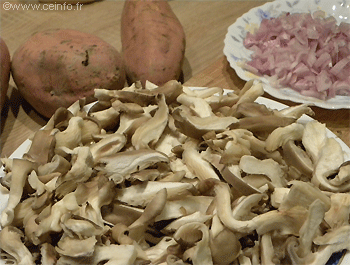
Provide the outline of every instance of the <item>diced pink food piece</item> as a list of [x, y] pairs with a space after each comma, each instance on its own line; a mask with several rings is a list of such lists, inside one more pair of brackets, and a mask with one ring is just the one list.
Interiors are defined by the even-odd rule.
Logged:
[[279, 87], [289, 87], [298, 91], [303, 95], [323, 99], [328, 99], [340, 95], [350, 95], [350, 23], [341, 22], [338, 26], [334, 17], [325, 17], [325, 13], [320, 10], [312, 14], [306, 13], [294, 13], [296, 14], [285, 13], [276, 18], [263, 19], [259, 28], [255, 33], [248, 33], [243, 43], [246, 48], [253, 51], [250, 61], [246, 62], [245, 69], [261, 76], [270, 76]]

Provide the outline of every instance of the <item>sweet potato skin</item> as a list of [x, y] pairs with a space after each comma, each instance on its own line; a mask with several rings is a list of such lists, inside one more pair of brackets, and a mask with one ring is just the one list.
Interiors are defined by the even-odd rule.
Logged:
[[159, 1], [147, 0], [125, 0], [121, 21], [121, 31], [122, 53], [127, 76], [129, 84], [139, 80], [144, 85], [146, 80], [150, 81], [158, 85], [162, 85], [171, 80], [178, 80], [181, 74], [185, 51], [186, 43], [185, 32], [180, 22], [172, 10], [168, 2], [164, 0]]
[[0, 60], [1, 64], [0, 75], [1, 73], [0, 80], [0, 114], [6, 99], [6, 95], [8, 90], [9, 84], [10, 74], [10, 70], [11, 60], [9, 51], [8, 47], [5, 42], [1, 37], [0, 40]]
[[125, 83], [125, 72], [122, 61], [121, 54], [111, 45], [96, 36], [75, 30], [67, 29], [54, 29], [36, 33], [29, 38], [24, 44], [17, 49], [13, 55], [11, 67], [13, 79], [19, 91], [27, 102], [32, 105], [37, 112], [46, 117], [51, 117], [58, 107], [67, 107], [80, 98], [85, 97], [92, 102], [95, 88], [112, 89], [120, 89], [124, 87]]

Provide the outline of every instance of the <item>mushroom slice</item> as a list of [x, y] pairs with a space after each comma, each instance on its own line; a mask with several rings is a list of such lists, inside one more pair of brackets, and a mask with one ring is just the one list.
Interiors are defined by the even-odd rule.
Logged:
[[275, 208], [279, 208], [284, 199], [288, 194], [290, 190], [290, 188], [274, 188], [273, 192], [272, 192], [270, 197], [271, 205]]
[[238, 220], [251, 219], [256, 216], [256, 214], [252, 214], [252, 209], [255, 207], [259, 207], [259, 203], [260, 204], [265, 201], [266, 202], [268, 198], [267, 194], [263, 194], [262, 193], [258, 194], [252, 194], [248, 196], [244, 196], [239, 199], [238, 202], [234, 202], [233, 205], [234, 205], [232, 213], [233, 217]]
[[35, 162], [39, 165], [41, 165], [45, 164], [50, 161], [54, 155], [55, 142], [55, 138], [52, 134], [52, 130], [38, 130], [34, 135], [32, 142], [28, 151], [28, 152], [23, 155], [23, 159], [24, 158], [33, 162]]
[[57, 109], [54, 114], [50, 119], [44, 129], [51, 130], [55, 128], [56, 128], [60, 129], [68, 126], [68, 120], [74, 116], [72, 112], [66, 108], [62, 107], [61, 107]]
[[120, 90], [95, 89], [95, 97], [96, 97], [100, 100], [105, 101], [109, 100], [116, 99], [122, 102], [135, 103], [141, 106], [146, 106], [151, 105], [156, 103], [156, 96], [154, 95], [148, 95], [148, 94], [136, 91], [128, 91], [124, 89]]
[[53, 173], [57, 173], [66, 174], [69, 170], [71, 167], [71, 163], [66, 159], [62, 156], [57, 154], [55, 155], [54, 155], [51, 161], [43, 165], [41, 165], [38, 167], [38, 171], [39, 179], [42, 175], [43, 176]]
[[264, 116], [264, 118], [258, 117], [246, 117], [240, 118], [238, 122], [234, 124], [233, 128], [237, 128], [246, 129], [254, 133], [262, 133], [260, 132], [270, 133], [274, 130], [280, 127], [284, 127], [293, 123], [297, 120], [296, 119], [287, 117], [281, 117], [273, 115], [269, 116]]
[[108, 222], [115, 225], [119, 223], [128, 226], [141, 216], [142, 212], [143, 214], [143, 209], [138, 208], [122, 204], [117, 203], [119, 202], [115, 202], [109, 206], [105, 206], [101, 208], [101, 211], [103, 219]]
[[112, 102], [112, 106], [106, 109], [95, 112], [90, 112], [89, 115], [95, 120], [96, 120], [102, 129], [110, 129], [114, 127], [118, 124], [120, 115], [120, 110], [118, 107], [123, 104], [123, 103], [119, 101]]
[[40, 180], [37, 175], [37, 173], [33, 170], [28, 176], [28, 182], [31, 187], [35, 190], [35, 195], [38, 196], [42, 195], [47, 189], [45, 184], [42, 182]]
[[113, 155], [107, 156], [100, 158], [99, 163], [100, 165], [96, 168], [108, 174], [109, 178], [113, 180], [116, 184], [122, 182], [125, 178], [125, 177], [134, 172], [148, 168], [150, 166], [160, 162], [169, 162], [169, 158], [164, 154], [160, 152], [149, 149], [142, 149], [136, 150], [126, 151], [120, 152]]
[[338, 174], [333, 178], [328, 181], [332, 184], [332, 185], [337, 186], [343, 185], [350, 181], [350, 161], [345, 161], [340, 167], [338, 171]]
[[212, 258], [214, 264], [229, 264], [237, 258], [240, 253], [241, 249], [241, 245], [238, 239], [237, 234], [226, 228], [225, 228], [214, 237], [210, 235], [210, 247]]
[[350, 194], [346, 193], [335, 193], [330, 196], [331, 201], [331, 205], [329, 209], [326, 213], [324, 218], [328, 225], [333, 229], [349, 224], [350, 212]]
[[35, 201], [35, 197], [29, 197], [19, 202], [21, 203], [18, 203], [14, 210], [14, 216], [11, 226], [14, 226], [19, 227], [23, 225], [25, 218], [29, 217], [36, 214], [37, 213], [33, 210], [32, 206]]
[[130, 176], [126, 178], [128, 180], [132, 182], [136, 181], [137, 180], [142, 181], [142, 182], [150, 180], [153, 181], [160, 178], [161, 174], [160, 170], [156, 169], [144, 169], [131, 174], [130, 175]]
[[327, 137], [326, 132], [326, 128], [325, 124], [323, 124], [315, 120], [307, 123], [306, 123], [303, 136], [302, 139], [302, 143], [306, 151], [310, 156], [313, 162], [316, 163], [318, 159], [320, 150], [321, 150], [326, 141]]
[[221, 113], [225, 116], [226, 112], [229, 112], [231, 107], [233, 106], [238, 102], [239, 98], [237, 94], [233, 92], [230, 92], [223, 95], [221, 93], [218, 95], [213, 95], [204, 99], [207, 101], [211, 108], [213, 112], [218, 114]]
[[349, 240], [350, 232], [350, 225], [348, 224], [343, 226], [342, 226], [328, 232], [323, 235], [317, 237], [312, 241], [316, 244], [319, 245], [323, 245], [336, 244], [345, 243], [350, 244]]
[[93, 135], [97, 135], [101, 133], [101, 127], [99, 122], [95, 119], [91, 117], [84, 117], [83, 120], [83, 124], [81, 132], [81, 140], [83, 145], [87, 145], [94, 142]]
[[314, 265], [322, 264], [326, 264], [329, 259], [333, 253], [339, 252], [343, 250], [350, 250], [350, 243], [349, 239], [350, 235], [350, 226], [346, 225], [325, 234], [314, 239], [314, 243], [317, 245], [320, 245], [317, 252], [313, 254], [311, 258], [310, 258], [312, 262], [308, 263]]
[[168, 255], [168, 248], [177, 245], [177, 243], [172, 237], [164, 236], [159, 243], [145, 250], [145, 252], [148, 258], [151, 262], [151, 264], [160, 264], [166, 260]]
[[148, 203], [141, 216], [131, 224], [128, 228], [130, 237], [138, 243], [143, 241], [144, 239], [145, 241], [145, 235], [147, 227], [153, 223], [156, 217], [157, 216], [161, 213], [164, 207], [167, 200], [167, 193], [166, 189], [161, 189], [163, 190], [158, 191], [153, 199]]
[[93, 255], [95, 247], [97, 241], [95, 237], [89, 237], [85, 239], [72, 238], [67, 236], [61, 238], [57, 244], [55, 248], [58, 253], [65, 256], [74, 257], [89, 257]]
[[6, 226], [0, 230], [0, 249], [1, 249], [10, 255], [16, 260], [16, 264], [21, 265], [35, 265], [34, 258], [29, 250], [24, 244], [21, 239], [24, 235], [23, 235], [22, 231], [15, 227], [11, 226]]
[[307, 208], [316, 200], [320, 200], [324, 204], [326, 212], [330, 209], [331, 205], [331, 199], [324, 193], [319, 189], [307, 182], [294, 180], [288, 183], [292, 185], [289, 191], [283, 199], [278, 209], [283, 210], [290, 209], [296, 206], [302, 206]]
[[109, 135], [108, 135], [102, 139], [98, 142], [90, 145], [90, 150], [94, 161], [99, 161], [100, 158], [106, 156], [112, 155], [120, 151], [125, 145], [127, 140], [124, 134], [114, 133]]
[[205, 100], [206, 99], [190, 96], [183, 93], [178, 96], [177, 101], [181, 104], [188, 107], [199, 117], [203, 118], [208, 117], [214, 115], [210, 106]]
[[147, 205], [140, 217], [128, 227], [130, 231], [131, 230], [140, 226], [146, 227], [148, 225], [153, 222], [154, 222], [155, 218], [162, 212], [165, 206], [167, 199], [167, 189], [163, 188], [156, 193], [154, 197]]
[[236, 105], [237, 106], [238, 106], [242, 103], [250, 102], [254, 102], [258, 97], [263, 95], [264, 94], [264, 90], [261, 82], [256, 82], [252, 83], [248, 81], [240, 92], [239, 95], [240, 98], [239, 99]]
[[342, 149], [339, 143], [333, 138], [327, 138], [322, 148], [319, 153], [318, 159], [315, 165], [315, 167], [311, 181], [313, 183], [321, 189], [334, 192], [346, 192], [350, 190], [350, 182], [345, 183], [341, 186], [333, 185], [330, 181], [332, 175], [338, 173], [339, 167], [343, 164], [344, 160], [344, 154]]
[[84, 106], [89, 103], [92, 103], [93, 100], [88, 100], [84, 97], [77, 100], [70, 106], [66, 109], [69, 111], [75, 116], [85, 117], [87, 113], [86, 114], [86, 109], [84, 109]]
[[278, 150], [273, 152], [268, 152], [265, 147], [266, 147], [266, 142], [263, 140], [259, 139], [253, 135], [253, 133], [247, 130], [246, 129], [246, 133], [241, 136], [246, 140], [249, 141], [250, 150], [251, 154], [257, 158], [262, 159], [271, 158], [277, 162], [281, 164], [285, 164], [283, 158], [281, 154]]
[[183, 259], [184, 260], [190, 259], [193, 265], [201, 265], [205, 264], [208, 265], [213, 264], [211, 253], [211, 250], [209, 246], [210, 237], [209, 236], [209, 229], [205, 224], [197, 222], [193, 222], [191, 223], [185, 224], [176, 231], [174, 235], [174, 239], [179, 243], [185, 247], [194, 246], [186, 250], [184, 254]]
[[93, 158], [89, 147], [87, 146], [81, 146], [83, 147], [79, 147], [75, 148], [71, 154], [72, 156], [72, 166], [70, 170], [59, 180], [59, 184], [65, 181], [69, 181], [82, 182], [88, 180], [92, 173], [92, 169], [94, 164], [93, 162]]
[[198, 141], [194, 139], [189, 139], [184, 143], [183, 148], [184, 150], [182, 155], [182, 159], [184, 163], [192, 173], [194, 175], [200, 180], [210, 179], [211, 178], [215, 179], [219, 179], [218, 175], [217, 174], [210, 163], [203, 159], [203, 158], [200, 154], [197, 149], [198, 143]]
[[175, 132], [173, 131], [167, 126], [164, 131], [160, 138], [154, 147], [154, 151], [155, 150], [165, 153], [165, 154], [170, 157], [173, 153], [173, 148], [174, 148], [183, 144], [183, 139], [184, 137], [179, 132]]
[[250, 149], [240, 143], [236, 143], [232, 141], [228, 142], [223, 153], [222, 154], [221, 158], [220, 163], [225, 164], [235, 164], [239, 161], [242, 156], [247, 155], [251, 155]]
[[70, 148], [68, 149], [73, 149], [78, 146], [81, 145], [81, 132], [83, 124], [83, 119], [80, 117], [72, 117], [69, 121], [68, 127], [63, 131], [62, 132], [60, 131], [54, 134], [56, 143], [55, 148], [55, 152], [56, 154], [60, 154], [60, 148], [65, 147]]
[[216, 94], [221, 97], [222, 96], [223, 96], [224, 91], [222, 88], [218, 87], [210, 87], [198, 89], [192, 89], [186, 86], [184, 86], [183, 89], [184, 94], [185, 94], [192, 97], [200, 98], [205, 99], [203, 98], [208, 98]]
[[209, 116], [204, 118], [196, 116], [192, 114], [190, 109], [182, 105], [174, 110], [172, 113], [173, 119], [174, 117], [176, 127], [184, 134], [188, 136], [196, 139], [200, 139], [204, 134], [210, 131], [221, 132], [227, 129], [233, 124], [238, 122], [237, 118], [230, 116], [225, 117], [221, 117], [214, 115]]
[[319, 231], [320, 225], [323, 220], [325, 213], [325, 206], [321, 201], [317, 199], [311, 204], [309, 208], [309, 212], [307, 218], [304, 223], [299, 232], [300, 236], [299, 237], [299, 246], [297, 252], [299, 257], [303, 258], [310, 254], [312, 250], [312, 244], [313, 240], [316, 236], [318, 231]]
[[35, 231], [37, 230], [38, 226], [36, 219], [38, 215], [33, 213], [30, 213], [26, 215], [23, 221], [24, 231], [26, 238], [29, 242], [34, 244], [35, 245], [40, 245], [40, 243], [42, 243], [48, 240], [48, 236], [46, 236], [42, 238], [37, 238], [35, 235]]
[[165, 94], [166, 103], [169, 105], [175, 101], [179, 95], [183, 93], [183, 87], [181, 83], [175, 80], [171, 80], [160, 86], [155, 87], [154, 89], [146, 89], [139, 91], [142, 93], [157, 96], [161, 94]]
[[195, 212], [187, 215], [181, 216], [183, 217], [178, 218], [165, 227], [164, 230], [167, 231], [171, 232], [175, 231], [181, 226], [187, 223], [193, 222], [197, 222], [204, 223], [211, 219], [214, 216], [205, 214], [199, 211], [197, 211]]
[[120, 134], [124, 134], [128, 136], [128, 138], [131, 138], [137, 128], [144, 124], [148, 122], [152, 117], [149, 113], [138, 114], [130, 113], [121, 113], [120, 117], [119, 126], [116, 132]]
[[269, 232], [275, 231], [282, 235], [293, 235], [298, 236], [301, 228], [307, 218], [308, 214], [308, 210], [303, 207], [297, 206], [290, 209], [284, 211], [276, 210], [272, 210], [268, 212], [258, 215], [252, 219], [256, 225], [256, 230], [259, 235], [262, 235]]
[[247, 220], [243, 221], [235, 219], [232, 214], [231, 203], [231, 196], [230, 189], [227, 183], [221, 182], [214, 186], [214, 190], [216, 195], [217, 212], [218, 216], [223, 224], [228, 228], [235, 232], [245, 233], [249, 233], [257, 228], [257, 224], [252, 220]]
[[231, 190], [233, 190], [234, 197], [237, 198], [244, 195], [245, 196], [256, 193], [260, 193], [259, 189], [256, 188], [248, 183], [241, 177], [241, 173], [240, 169], [238, 165], [233, 165], [229, 166], [226, 166], [222, 169], [220, 173], [227, 183], [228, 183], [232, 186]]
[[242, 115], [246, 117], [254, 117], [258, 116], [259, 117], [264, 116], [273, 115], [273, 111], [266, 107], [265, 105], [257, 103], [258, 102], [243, 102], [245, 103], [241, 103], [237, 106], [237, 110], [236, 110], [238, 115]]
[[163, 220], [177, 219], [183, 217], [190, 215], [196, 212], [199, 212], [205, 216], [208, 209], [212, 203], [214, 198], [210, 196], [194, 196], [188, 195], [190, 196], [183, 196], [183, 198], [174, 200], [168, 200], [163, 210], [155, 219], [156, 222]]
[[285, 117], [289, 117], [293, 118], [298, 119], [303, 115], [305, 114], [311, 116], [312, 116], [315, 114], [313, 110], [310, 108], [310, 104], [301, 104], [299, 105], [288, 107], [278, 111], [274, 111], [275, 115], [280, 115]]
[[154, 144], [158, 141], [162, 134], [168, 122], [168, 115], [169, 111], [166, 103], [164, 94], [161, 94], [159, 100], [158, 109], [152, 118], [146, 123], [145, 123], [136, 129], [131, 139], [132, 145], [137, 149], [149, 148], [149, 144]]
[[240, 161], [239, 164], [241, 170], [248, 174], [259, 174], [266, 175], [276, 187], [285, 187], [287, 183], [286, 182], [285, 177], [284, 179], [285, 174], [281, 167], [277, 162], [272, 159], [268, 159], [260, 160], [252, 156], [243, 156]]
[[292, 167], [302, 174], [303, 174], [308, 177], [311, 178], [313, 170], [313, 163], [311, 159], [305, 151], [295, 143], [296, 142], [292, 140], [288, 140], [282, 147], [283, 153], [283, 157], [286, 163], [291, 167]]
[[225, 227], [220, 220], [217, 214], [213, 214], [210, 226], [210, 237], [213, 238], [214, 238], [219, 235], [219, 233], [223, 231], [225, 228]]
[[79, 208], [80, 216], [90, 220], [103, 228], [104, 222], [102, 218], [101, 208], [106, 205], [110, 204], [115, 197], [110, 195], [115, 193], [115, 185], [113, 181], [109, 180], [103, 176], [98, 176], [91, 181], [79, 184], [75, 192], [77, 200], [77, 202], [83, 206]]
[[35, 234], [36, 237], [39, 237], [47, 233], [52, 232], [58, 232], [62, 231], [62, 228], [60, 224], [61, 222], [61, 217], [66, 213], [71, 211], [75, 211], [79, 209], [79, 206], [77, 202], [76, 196], [74, 192], [73, 192], [66, 195], [60, 200], [54, 204], [51, 208], [51, 210], [48, 216], [46, 216], [40, 221], [38, 229]]
[[191, 194], [189, 191], [193, 189], [193, 185], [189, 183], [171, 182], [167, 182], [149, 181], [147, 182], [130, 186], [131, 187], [121, 189], [117, 191], [116, 199], [120, 201], [129, 205], [135, 206], [146, 207], [149, 202], [153, 199], [157, 192], [165, 188], [167, 191], [167, 200], [174, 200], [175, 198], [179, 198], [183, 196]]
[[60, 176], [57, 180], [57, 187], [55, 191], [55, 195], [59, 198], [61, 198], [67, 194], [75, 190], [78, 184], [79, 183], [87, 181], [91, 176], [93, 172], [93, 167], [94, 163], [93, 160], [92, 155], [88, 146], [81, 146], [83, 147], [78, 147], [73, 150], [71, 154], [72, 156], [72, 166], [70, 170], [64, 175]]
[[261, 236], [260, 244], [261, 252], [261, 264], [263, 265], [274, 264], [273, 259], [275, 254], [274, 252], [274, 248], [273, 246], [271, 233], [266, 233]]
[[96, 236], [102, 235], [105, 231], [103, 228], [95, 224], [95, 223], [88, 219], [81, 217], [77, 215], [73, 215], [69, 213], [66, 214], [62, 216], [61, 224], [64, 231], [66, 235], [68, 235], [71, 237], [77, 237], [80, 239]]
[[51, 244], [47, 243], [43, 243], [40, 248], [41, 260], [41, 264], [50, 265], [55, 265], [57, 262], [57, 253], [55, 249]]
[[24, 159], [13, 159], [12, 166], [12, 174], [10, 186], [9, 197], [7, 203], [7, 205], [1, 214], [1, 226], [3, 227], [7, 226], [11, 224], [14, 218], [14, 210], [15, 208], [21, 200], [24, 190], [25, 184], [26, 186], [28, 176], [31, 172], [37, 168], [37, 164]]
[[130, 236], [129, 238], [129, 230], [127, 226], [121, 223], [116, 223], [111, 230], [111, 235], [114, 240], [119, 244], [123, 244], [132, 245], [134, 241]]
[[109, 245], [106, 245], [102, 246], [96, 245], [92, 264], [95, 265], [102, 264], [125, 265], [135, 265], [135, 262], [138, 256], [137, 248], [133, 245], [120, 245], [113, 244]]
[[271, 134], [267, 137], [266, 142], [266, 150], [270, 152], [277, 150], [279, 147], [283, 146], [286, 142], [290, 140], [294, 141], [297, 140], [301, 140], [303, 135], [304, 127], [302, 124], [297, 123], [293, 123], [284, 127], [280, 127], [271, 132]]

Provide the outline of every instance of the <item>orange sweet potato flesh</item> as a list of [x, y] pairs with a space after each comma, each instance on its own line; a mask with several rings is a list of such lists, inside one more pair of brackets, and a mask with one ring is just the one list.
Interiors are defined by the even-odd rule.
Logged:
[[162, 85], [171, 80], [178, 80], [181, 75], [186, 43], [185, 34], [182, 25], [172, 10], [168, 2], [163, 0], [158, 1], [142, 0], [125, 0], [121, 22], [121, 31], [122, 53], [127, 76], [129, 84], [139, 80], [144, 86], [146, 79], [157, 85]]
[[0, 38], [0, 63], [1, 61], [0, 76], [0, 114], [6, 100], [6, 96], [8, 89], [9, 85], [10, 73], [10, 69], [11, 61], [9, 50], [4, 40]]
[[70, 29], [54, 29], [36, 33], [29, 38], [24, 44], [17, 49], [13, 55], [11, 67], [13, 79], [19, 91], [25, 100], [38, 112], [45, 117], [51, 117], [58, 107], [68, 107], [77, 100], [83, 97], [87, 98], [88, 102], [93, 100], [94, 88], [113, 89], [120, 89], [124, 87], [125, 83], [125, 72], [121, 55], [113, 46], [94, 35]]

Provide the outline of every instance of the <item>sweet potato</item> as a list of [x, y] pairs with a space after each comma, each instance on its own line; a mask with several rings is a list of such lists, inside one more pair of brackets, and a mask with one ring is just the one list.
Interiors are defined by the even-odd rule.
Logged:
[[8, 89], [9, 85], [10, 73], [10, 69], [11, 61], [9, 50], [6, 44], [3, 39], [0, 38], [0, 58], [1, 66], [0, 71], [1, 69], [0, 82], [0, 114], [6, 100], [6, 96]]
[[93, 35], [70, 29], [55, 29], [37, 33], [33, 35], [21, 46], [17, 49], [13, 55], [12, 62], [12, 73], [14, 81], [23, 97], [25, 99], [41, 114], [46, 117], [51, 117], [58, 107], [67, 107], [80, 98], [85, 97], [92, 102], [95, 88], [112, 89], [120, 89], [124, 87], [125, 83], [125, 72], [120, 53], [112, 46], [98, 37]]
[[123, 9], [121, 23], [121, 31], [122, 53], [128, 81], [130, 83], [140, 80], [144, 86], [146, 79], [158, 85], [162, 85], [170, 80], [178, 80], [181, 74], [185, 50], [186, 42], [185, 34], [182, 25], [172, 10], [168, 2], [164, 0], [159, 1], [147, 0], [126, 0]]

